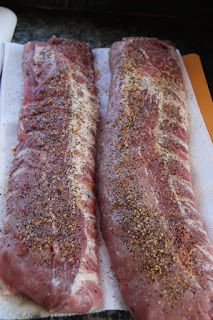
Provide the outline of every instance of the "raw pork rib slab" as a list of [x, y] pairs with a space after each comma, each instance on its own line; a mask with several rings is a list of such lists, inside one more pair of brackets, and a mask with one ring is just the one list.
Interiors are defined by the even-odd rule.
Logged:
[[109, 104], [106, 120], [103, 125], [100, 144], [99, 191], [103, 233], [124, 298], [136, 319], [143, 320], [213, 320], [213, 289], [212, 285], [213, 275], [213, 248], [210, 243], [197, 207], [192, 187], [190, 172], [187, 137], [187, 121], [185, 107], [185, 96], [182, 76], [178, 63], [178, 59], [175, 49], [165, 42], [147, 38], [130, 38], [114, 44], [110, 52], [111, 84]]
[[48, 309], [66, 312], [88, 312], [98, 308], [102, 301], [102, 294], [99, 285], [95, 224], [95, 207], [94, 184], [96, 127], [98, 116], [98, 107], [94, 82], [94, 74], [91, 50], [87, 44], [76, 41], [52, 38], [48, 43], [31, 42], [25, 45], [23, 60], [24, 84], [24, 99], [20, 114], [20, 125], [17, 145], [15, 149], [13, 162], [9, 177], [7, 198], [6, 221], [0, 243], [0, 278], [9, 290], [15, 294], [20, 293], [28, 296]]

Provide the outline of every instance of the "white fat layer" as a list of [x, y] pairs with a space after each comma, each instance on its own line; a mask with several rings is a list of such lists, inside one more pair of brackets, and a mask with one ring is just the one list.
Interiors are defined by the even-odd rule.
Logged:
[[52, 283], [51, 281], [52, 286], [57, 287], [59, 284], [60, 286], [61, 280], [56, 278], [55, 276], [53, 279], [52, 277]]
[[206, 256], [211, 263], [213, 263], [213, 257], [209, 252], [209, 251], [205, 249], [208, 247], [204, 246], [199, 245], [199, 246], [196, 247], [202, 252], [202, 254]]
[[25, 173], [23, 172], [28, 172], [29, 171], [26, 167], [22, 167], [20, 168], [13, 173], [11, 178], [13, 179], [14, 178], [21, 174]]
[[190, 193], [194, 194], [193, 193], [193, 191], [191, 183], [183, 179], [176, 179], [175, 177], [174, 175], [173, 177], [172, 177], [175, 182], [175, 179], [177, 183], [177, 185], [181, 186], [181, 187]]
[[[67, 149], [67, 156], [71, 154], [68, 173], [70, 199], [75, 199], [76, 203], [83, 215], [85, 225], [84, 229], [86, 237], [86, 248], [81, 258], [80, 266], [73, 282], [70, 286], [70, 295], [74, 295], [79, 290], [85, 287], [85, 281], [91, 281], [97, 285], [99, 284], [99, 278], [96, 270], [94, 271], [86, 268], [87, 262], [87, 257], [92, 260], [95, 265], [97, 265], [96, 243], [92, 236], [88, 232], [89, 227], [93, 222], [94, 214], [89, 212], [86, 207], [82, 205], [85, 201], [95, 197], [90, 187], [80, 179], [86, 176], [85, 169], [85, 165], [94, 171], [95, 162], [93, 154], [90, 150], [95, 146], [95, 138], [91, 131], [96, 132], [96, 125], [97, 111], [93, 101], [95, 97], [89, 93], [86, 83], [77, 83], [70, 72], [69, 82], [70, 92], [70, 105], [72, 109], [72, 117], [69, 126], [69, 145]], [[54, 267], [52, 282], [53, 287], [56, 287], [61, 283], [57, 276], [55, 268]], [[53, 247], [55, 256], [60, 254], [57, 243], [53, 243]], [[53, 225], [52, 223], [53, 232], [57, 232], [53, 214], [52, 211]], [[40, 58], [42, 53], [39, 47], [35, 54]], [[79, 89], [83, 94], [81, 97], [78, 93]], [[52, 57], [52, 62], [54, 62], [54, 57]], [[84, 76], [78, 71], [80, 76]]]
[[[72, 71], [70, 71], [69, 81], [70, 95], [70, 106], [72, 109], [72, 117], [69, 126], [69, 145], [67, 149], [67, 156], [71, 154], [68, 172], [70, 199], [76, 199], [77, 205], [81, 211], [84, 217], [84, 221], [85, 225], [84, 229], [86, 237], [86, 248], [81, 258], [81, 262], [73, 283], [70, 286], [70, 295], [74, 295], [79, 290], [85, 287], [85, 281], [91, 281], [97, 285], [99, 284], [99, 278], [96, 270], [91, 270], [86, 268], [87, 264], [87, 256], [97, 266], [96, 242], [88, 232], [89, 227], [93, 222], [94, 214], [89, 212], [82, 203], [95, 197], [90, 187], [80, 179], [85, 177], [85, 165], [94, 170], [95, 163], [94, 156], [90, 150], [95, 146], [95, 138], [92, 132], [96, 132], [97, 112], [95, 102], [94, 104], [95, 98], [88, 90], [86, 83], [79, 83], [75, 81], [72, 75]], [[36, 45], [34, 55], [34, 60], [38, 63], [46, 57], [49, 68], [48, 72], [46, 76], [48, 78], [56, 68], [56, 56], [53, 50], [48, 46], [44, 48]], [[55, 261], [53, 263], [53, 268], [52, 283], [53, 289], [61, 284], [61, 279], [57, 277]], [[52, 227], [53, 233], [57, 234], [56, 218], [54, 215], [54, 211], [50, 208], [52, 219]], [[56, 258], [60, 255], [60, 249], [56, 241], [53, 245], [54, 254]], [[17, 155], [20, 157], [24, 156], [28, 151], [29, 150], [22, 151]], [[76, 76], [76, 71], [80, 77], [84, 79], [84, 75], [78, 70], [74, 70]], [[82, 96], [78, 95], [80, 90], [83, 94]], [[35, 68], [35, 75], [36, 73], [36, 66]], [[18, 170], [17, 173], [22, 172]]]
[[[84, 216], [86, 241], [86, 249], [82, 257], [78, 271], [73, 283], [70, 289], [72, 294], [74, 294], [83, 287], [85, 281], [92, 281], [98, 285], [98, 276], [97, 272], [86, 268], [87, 260], [87, 256], [92, 259], [95, 265], [97, 265], [96, 244], [94, 240], [88, 232], [87, 228], [91, 221], [91, 217], [95, 217], [81, 204], [85, 201], [90, 200], [91, 196], [95, 198], [91, 191], [84, 182], [78, 180], [85, 175], [84, 166], [86, 165], [94, 170], [95, 162], [92, 154], [89, 148], [95, 146], [95, 138], [91, 131], [96, 132], [96, 121], [95, 121], [97, 110], [94, 110], [94, 105], [91, 103], [90, 98], [94, 98], [89, 92], [85, 83], [80, 84], [75, 82], [71, 75], [70, 80], [70, 86], [72, 89], [72, 109], [73, 115], [70, 124], [70, 135], [68, 152], [72, 152], [78, 149], [79, 155], [74, 155], [71, 159], [70, 167], [71, 169], [68, 175], [70, 182], [70, 193], [74, 192], [77, 196], [77, 204]], [[77, 92], [80, 88], [84, 95], [80, 98]]]
[[30, 148], [25, 148], [27, 149], [24, 149], [20, 151], [16, 154], [16, 158], [20, 158], [24, 156], [28, 155], [28, 153], [36, 153], [40, 155], [44, 155], [46, 154], [45, 151], [41, 150], [38, 150]]

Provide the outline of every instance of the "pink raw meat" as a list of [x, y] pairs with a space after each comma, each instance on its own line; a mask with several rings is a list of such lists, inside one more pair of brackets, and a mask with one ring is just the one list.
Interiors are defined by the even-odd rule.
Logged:
[[24, 82], [24, 97], [20, 115], [18, 143], [15, 149], [13, 162], [9, 177], [7, 198], [6, 221], [0, 241], [0, 278], [10, 291], [14, 294], [25, 294], [49, 310], [56, 310], [66, 312], [87, 312], [99, 308], [102, 302], [102, 295], [99, 283], [95, 223], [95, 199], [94, 192], [96, 127], [98, 118], [98, 105], [96, 95], [92, 55], [90, 48], [87, 44], [76, 41], [53, 38], [47, 43], [32, 42], [25, 45], [23, 60]]
[[147, 38], [130, 38], [114, 44], [110, 51], [110, 66], [112, 75], [108, 110], [106, 119], [102, 125], [99, 166], [99, 194], [102, 222], [102, 231], [108, 247], [114, 269], [117, 275], [124, 298], [136, 319], [141, 320], [213, 320], [213, 247], [209, 240], [196, 204], [191, 181], [187, 133], [188, 126], [185, 105], [185, 95], [182, 76], [175, 48], [166, 42]]

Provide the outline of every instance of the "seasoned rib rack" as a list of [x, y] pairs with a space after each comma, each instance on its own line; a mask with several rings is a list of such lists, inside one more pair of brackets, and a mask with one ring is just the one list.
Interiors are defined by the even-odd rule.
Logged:
[[112, 75], [108, 109], [106, 119], [102, 124], [102, 128], [99, 157], [99, 196], [102, 221], [101, 226], [109, 251], [114, 269], [117, 275], [123, 295], [131, 311], [137, 320], [208, 320], [213, 319], [212, 301], [213, 297], [212, 281], [213, 277], [213, 249], [203, 225], [202, 219], [198, 211], [191, 181], [187, 137], [188, 124], [185, 107], [185, 95], [182, 76], [175, 48], [165, 42], [150, 38], [130, 38], [114, 44], [110, 51], [110, 66]]
[[94, 186], [96, 126], [98, 118], [98, 107], [96, 95], [92, 55], [89, 45], [76, 41], [53, 38], [48, 42], [33, 42], [25, 45], [23, 58], [24, 90], [23, 104], [21, 108], [20, 115], [18, 142], [15, 148], [13, 162], [9, 177], [7, 197], [6, 221], [0, 242], [0, 278], [11, 292], [15, 294], [20, 293], [28, 296], [48, 309], [69, 312], [88, 312], [99, 307], [102, 301], [102, 295], [99, 283], [95, 223], [95, 205]]

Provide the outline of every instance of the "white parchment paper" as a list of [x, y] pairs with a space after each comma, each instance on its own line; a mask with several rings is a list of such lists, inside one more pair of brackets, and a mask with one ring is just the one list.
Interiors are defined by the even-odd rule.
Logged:
[[[21, 104], [23, 92], [23, 79], [22, 75], [21, 62], [23, 51], [23, 46], [16, 44], [7, 44], [5, 48], [5, 54], [3, 71], [1, 85], [0, 108], [0, 230], [4, 219], [5, 198], [4, 196], [6, 188], [8, 173], [12, 158], [12, 152], [11, 148], [16, 144], [17, 136], [17, 132], [18, 116]], [[180, 62], [184, 77], [187, 94], [187, 105], [190, 123], [190, 151], [192, 166], [192, 176], [198, 201], [199, 208], [203, 215], [211, 239], [213, 242], [213, 203], [212, 199], [213, 191], [213, 147], [195, 97], [186, 71], [180, 55]], [[120, 293], [116, 279], [111, 269], [110, 259], [105, 245], [102, 239], [100, 239], [99, 246], [100, 274], [101, 285], [103, 289], [104, 299], [104, 304], [101, 310], [123, 310], [127, 309]], [[47, 312], [33, 302], [21, 296], [15, 297], [0, 295], [0, 319], [22, 319], [34, 317], [42, 317], [50, 315]], [[100, 111], [101, 117], [105, 117], [108, 103], [108, 91], [110, 80], [110, 73], [108, 63], [108, 55], [109, 49], [94, 49], [95, 66], [97, 74], [97, 83], [99, 97], [101, 105]]]

